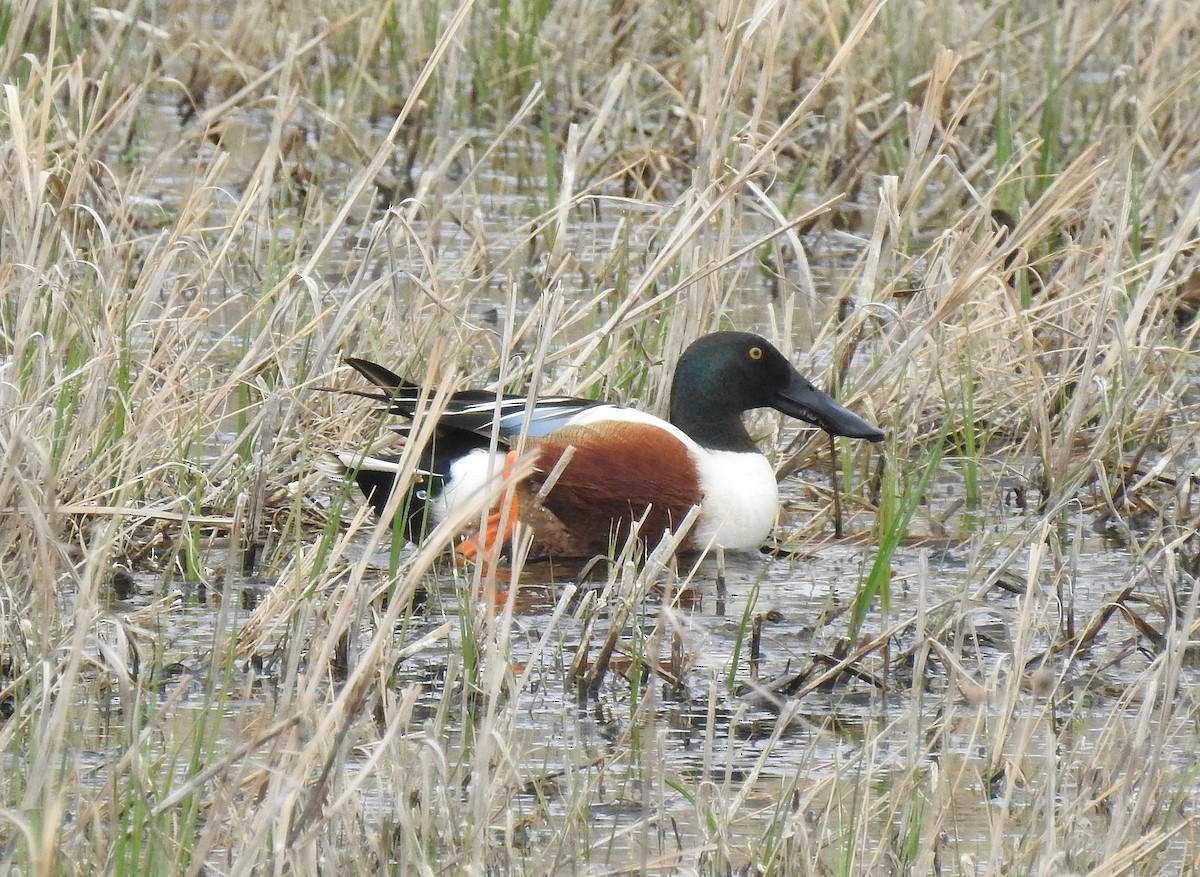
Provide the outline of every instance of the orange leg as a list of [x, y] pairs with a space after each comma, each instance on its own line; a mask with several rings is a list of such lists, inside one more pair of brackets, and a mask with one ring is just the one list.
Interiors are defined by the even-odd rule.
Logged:
[[[459, 544], [455, 550], [458, 555], [469, 561], [476, 561], [482, 558], [485, 562], [496, 558], [502, 545], [510, 538], [519, 513], [519, 501], [515, 489], [511, 494], [507, 509], [502, 507], [490, 513], [481, 531], [469, 537]], [[509, 477], [516, 459], [516, 451], [509, 451], [505, 458], [502, 472], [505, 478]]]

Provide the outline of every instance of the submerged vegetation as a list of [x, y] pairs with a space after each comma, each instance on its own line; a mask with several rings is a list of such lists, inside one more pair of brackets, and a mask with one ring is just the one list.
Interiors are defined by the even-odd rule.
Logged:
[[[0, 862], [5, 873], [329, 873], [1196, 874], [1200, 854], [1196, 507], [1200, 177], [1200, 11], [1191, 2], [1037, 3], [500, 0], [229, 3], [150, 0], [112, 7], [53, 0], [0, 9], [0, 726]], [[668, 544], [640, 563], [628, 547], [588, 576], [539, 564], [457, 569], [445, 554], [449, 527], [407, 549], [319, 464], [327, 451], [387, 441], [387, 425], [367, 401], [325, 390], [352, 385], [342, 355], [376, 359], [432, 388], [424, 431], [448, 391], [466, 384], [603, 396], [661, 412], [676, 355], [697, 334], [734, 326], [767, 334], [813, 379], [889, 433], [882, 450], [829, 441], [763, 417], [754, 426], [789, 485], [776, 558], [671, 559]]]

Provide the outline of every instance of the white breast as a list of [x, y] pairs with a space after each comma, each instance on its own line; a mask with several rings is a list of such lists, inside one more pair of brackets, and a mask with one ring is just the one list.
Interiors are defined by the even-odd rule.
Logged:
[[779, 507], [777, 482], [769, 461], [762, 454], [725, 451], [706, 451], [698, 455], [698, 467], [703, 492], [702, 513], [693, 533], [693, 540], [699, 548], [711, 544], [734, 550], [751, 550], [760, 547], [775, 525]]

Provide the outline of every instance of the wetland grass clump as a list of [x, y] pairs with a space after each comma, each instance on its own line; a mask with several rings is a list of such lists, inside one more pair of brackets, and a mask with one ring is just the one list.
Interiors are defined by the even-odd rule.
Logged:
[[[1186, 300], [1198, 271], [1196, 12], [1186, 4], [1030, 4], [572, 3], [150, 4], [108, 9], [57, 2], [6, 6], [0, 26], [0, 692], [0, 870], [16, 873], [594, 873], [606, 871], [814, 873], [1195, 874], [1200, 855], [1196, 745], [1196, 322]], [[662, 412], [674, 359], [698, 333], [732, 327], [760, 330], [794, 354], [802, 370], [889, 431], [885, 453], [836, 444], [831, 475], [789, 478], [777, 557], [635, 561], [629, 552], [591, 573], [523, 562], [461, 569], [445, 557], [453, 525], [410, 548], [317, 465], [326, 452], [387, 442], [386, 425], [366, 401], [323, 389], [347, 385], [339, 356], [376, 358], [431, 388], [413, 433], [428, 435], [445, 394], [468, 384], [603, 396]], [[828, 441], [760, 417], [752, 425], [788, 473], [822, 465]]]

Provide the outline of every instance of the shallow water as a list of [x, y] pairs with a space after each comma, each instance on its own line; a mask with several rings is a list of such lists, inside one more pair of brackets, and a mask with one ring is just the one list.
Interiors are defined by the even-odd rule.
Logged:
[[[793, 558], [731, 553], [724, 560], [724, 585], [714, 557], [661, 579], [622, 627], [621, 646], [595, 695], [583, 697], [567, 671], [582, 646], [594, 658], [617, 603], [602, 574], [580, 581], [576, 565], [533, 563], [507, 587], [513, 615], [499, 655], [517, 678], [529, 671], [530, 682], [507, 685], [505, 749], [529, 788], [511, 790], [505, 850], [527, 850], [533, 865], [552, 843], [567, 874], [601, 866], [689, 869], [720, 851], [735, 868], [747, 865], [781, 837], [795, 845], [797, 861], [806, 861], [819, 836], [852, 837], [864, 874], [891, 867], [889, 832], [901, 829], [918, 801], [925, 820], [939, 826], [938, 848], [970, 873], [1017, 854], [993, 847], [997, 820], [1012, 822], [1016, 845], [1026, 814], [1044, 802], [1050, 775], [1067, 778], [1051, 795], [1065, 813], [1078, 810], [1133, 769], [1130, 764], [1092, 765], [1096, 749], [1111, 763], [1114, 735], [1135, 735], [1149, 703], [1125, 693], [1142, 690], [1157, 656], [1119, 612], [1073, 661], [1045, 652], [1069, 622], [1083, 629], [1134, 573], [1140, 560], [1112, 543], [1085, 513], [1060, 519], [1053, 529], [1070, 551], [1069, 581], [1061, 599], [1045, 555], [1031, 575], [1028, 558], [1045, 521], [1000, 503], [969, 514], [970, 530], [955, 538], [918, 536], [896, 550], [887, 619], [875, 607], [862, 627], [867, 638], [892, 622], [920, 615], [952, 656], [923, 648], [910, 626], [896, 632], [886, 653], [876, 650], [824, 685], [807, 691], [810, 669], [825, 670], [845, 655], [846, 610], [875, 551], [859, 539], [831, 540]], [[175, 601], [150, 607], [149, 579], [141, 578], [138, 594], [111, 607], [114, 615], [133, 618], [163, 646], [153, 661], [167, 691], [183, 673], [195, 677], [176, 709], [207, 703], [202, 690], [218, 629], [233, 637], [251, 610]], [[421, 686], [415, 722], [433, 725], [465, 707], [462, 626], [456, 622], [447, 640], [406, 660], [396, 671], [395, 689]], [[231, 746], [273, 716], [283, 669], [265, 658], [238, 662], [221, 719]], [[408, 643], [461, 616], [463, 581], [450, 573], [429, 581], [429, 592], [398, 636]], [[1197, 736], [1174, 718], [1162, 753], [1184, 784], [1176, 791], [1188, 802], [1199, 789], [1197, 750], [1177, 743]], [[383, 776], [369, 776], [363, 791], [366, 814], [387, 823], [396, 818], [400, 791]], [[1102, 848], [1102, 827], [1093, 820], [1073, 824], [1063, 843], [1079, 865]], [[564, 845], [554, 828], [583, 802], [589, 809], [590, 832]], [[931, 490], [930, 519], [957, 505], [949, 476]], [[1163, 873], [1178, 872], [1193, 848], [1186, 839], [1164, 846]], [[1200, 690], [1196, 661], [1183, 662], [1180, 695]], [[253, 602], [263, 594], [262, 582], [234, 578], [231, 590]], [[979, 587], [1007, 556], [1009, 590]], [[653, 653], [664, 671], [644, 677], [637, 669]], [[762, 634], [751, 670], [749, 632], [756, 621]], [[552, 627], [546, 627], [568, 591], [575, 599]], [[802, 504], [804, 492], [789, 482], [786, 500]], [[367, 762], [352, 757], [345, 766], [350, 777]], [[871, 825], [857, 825], [854, 813], [873, 813]], [[873, 800], [838, 798], [873, 789]], [[828, 825], [829, 813], [845, 813], [846, 823]], [[913, 659], [925, 661], [923, 675], [914, 677]], [[851, 537], [869, 521], [851, 520]], [[108, 735], [97, 728], [98, 750]]]

